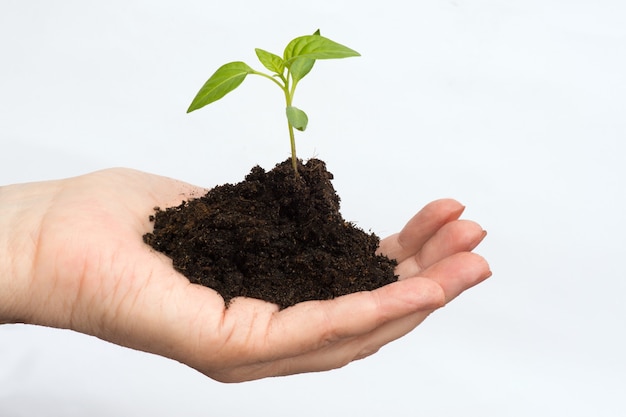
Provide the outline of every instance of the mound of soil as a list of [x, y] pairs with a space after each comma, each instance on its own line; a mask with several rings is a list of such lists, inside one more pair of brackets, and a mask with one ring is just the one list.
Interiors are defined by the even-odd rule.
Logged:
[[339, 211], [339, 199], [331, 183], [332, 175], [322, 160], [312, 159], [305, 164], [299, 162], [299, 177], [295, 177], [289, 159], [267, 172], [257, 165], [241, 183], [217, 186], [200, 198], [184, 202], [179, 206], [162, 210], [157, 208], [155, 215], [150, 217], [154, 222], [154, 231], [143, 236], [144, 242], [173, 259], [173, 266], [191, 281], [214, 289], [221, 294], [227, 305], [235, 297], [241, 296], [257, 298], [278, 304], [282, 309], [303, 301], [329, 299], [354, 292], [372, 290], [395, 281], [394, 268], [397, 262], [375, 253], [380, 239], [374, 234], [368, 234], [343, 219]]

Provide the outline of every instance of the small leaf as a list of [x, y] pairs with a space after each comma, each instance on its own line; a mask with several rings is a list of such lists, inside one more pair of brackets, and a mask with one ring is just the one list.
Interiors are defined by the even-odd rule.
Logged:
[[359, 53], [347, 47], [322, 36], [316, 34], [298, 37], [290, 42], [285, 49], [283, 58], [287, 67], [290, 67], [295, 60], [300, 58], [317, 59], [336, 59], [356, 56], [360, 56]]
[[188, 108], [187, 113], [201, 108], [213, 102], [218, 100], [239, 86], [244, 80], [247, 75], [254, 71], [247, 64], [238, 61], [226, 64], [221, 67], [210, 77], [199, 91]]
[[293, 106], [288, 106], [286, 109], [287, 118], [289, 123], [296, 129], [303, 132], [306, 128], [308, 123], [308, 118], [305, 112]]
[[294, 60], [291, 64], [290, 68], [290, 72], [294, 81], [298, 81], [305, 77], [312, 69], [315, 63], [315, 59], [299, 58]]
[[261, 63], [269, 70], [277, 74], [283, 74], [285, 67], [284, 60], [279, 56], [259, 48], [256, 48], [255, 51], [258, 58]]

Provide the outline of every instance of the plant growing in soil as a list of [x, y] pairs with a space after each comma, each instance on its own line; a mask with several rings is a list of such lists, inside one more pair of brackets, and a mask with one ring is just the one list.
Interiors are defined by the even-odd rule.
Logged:
[[220, 99], [240, 85], [249, 74], [259, 75], [272, 81], [283, 91], [286, 103], [286, 111], [291, 149], [291, 160], [294, 173], [298, 177], [298, 171], [294, 130], [304, 131], [308, 123], [308, 117], [305, 112], [293, 105], [293, 98], [298, 84], [312, 69], [316, 60], [321, 59], [333, 59], [360, 56], [358, 52], [322, 36], [318, 30], [312, 35], [301, 36], [290, 41], [284, 50], [282, 57], [259, 48], [255, 49], [256, 55], [263, 66], [273, 73], [269, 74], [255, 70], [245, 63], [240, 61], [230, 62], [220, 67], [206, 82], [199, 91], [188, 108], [187, 113], [194, 111]]
[[312, 35], [298, 37], [287, 44], [282, 57], [256, 48], [258, 58], [271, 74], [256, 71], [243, 62], [231, 62], [219, 68], [202, 87], [189, 107], [190, 112], [218, 100], [241, 84], [248, 74], [259, 75], [270, 80], [280, 87], [284, 94], [291, 147], [291, 162], [288, 158], [268, 172], [256, 165], [240, 183], [219, 185], [211, 189], [202, 197], [183, 202], [178, 206], [156, 211], [150, 218], [154, 223], [153, 232], [142, 236], [146, 243], [171, 258], [173, 267], [192, 282], [212, 288], [222, 296], [227, 307], [235, 297], [250, 297], [264, 300], [285, 308], [303, 301], [329, 299], [354, 292], [372, 290], [397, 280], [395, 273], [396, 261], [375, 253], [380, 239], [374, 234], [365, 232], [343, 218], [339, 211], [340, 199], [331, 183], [333, 177], [322, 160], [311, 159], [305, 163], [296, 158], [294, 129], [305, 130], [308, 120], [306, 114], [291, 103], [299, 81], [311, 71], [316, 60], [359, 56], [357, 52], [322, 36], [317, 32]]

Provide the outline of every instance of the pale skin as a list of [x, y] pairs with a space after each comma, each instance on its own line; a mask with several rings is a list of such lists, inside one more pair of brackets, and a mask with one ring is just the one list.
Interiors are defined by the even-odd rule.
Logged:
[[346, 295], [333, 300], [304, 302], [283, 310], [272, 304], [255, 299], [237, 298], [226, 308], [222, 298], [212, 289], [192, 284], [173, 269], [170, 260], [143, 243], [141, 236], [153, 228], [148, 218], [155, 206], [164, 208], [203, 194], [207, 190], [175, 180], [128, 169], [111, 169], [62, 180], [0, 187], [0, 323], [28, 323], [75, 330], [121, 345], [175, 359], [218, 381], [237, 382], [275, 376], [335, 369], [372, 354], [386, 344], [410, 332], [432, 312], [491, 275], [487, 262], [472, 251], [487, 234], [476, 222], [458, 219], [465, 208], [453, 199], [437, 200], [427, 205], [414, 216], [401, 231], [382, 240], [378, 251], [398, 260], [399, 281], [376, 290]]

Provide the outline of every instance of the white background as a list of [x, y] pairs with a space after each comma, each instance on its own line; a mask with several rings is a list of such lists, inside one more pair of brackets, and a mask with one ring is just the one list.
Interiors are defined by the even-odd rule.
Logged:
[[360, 52], [363, 57], [319, 62], [299, 86], [294, 104], [309, 113], [309, 129], [298, 136], [299, 156], [324, 158], [334, 175], [344, 217], [382, 236], [397, 231], [414, 212], [433, 198], [455, 197], [467, 206], [465, 217], [479, 221], [490, 233], [478, 251], [490, 261], [494, 276], [430, 317], [420, 328], [365, 360], [336, 371], [232, 385], [219, 384], [178, 363], [71, 332], [23, 325], [0, 326], [0, 416], [417, 416], [622, 416], [626, 414], [625, 304], [626, 284], [625, 158], [626, 116], [626, 3], [619, 0], [446, 0], [406, 1], [320, 0], [305, 3], [292, 0], [166, 1], [52, 1], [0, 0], [0, 184], [68, 177], [112, 166], [128, 166], [206, 186], [239, 181], [257, 163], [268, 169], [289, 155], [281, 91], [261, 77], [251, 77], [225, 100], [189, 115], [184, 112], [200, 86], [219, 65], [239, 59], [261, 70], [253, 51], [256, 46], [280, 54], [288, 40], [320, 28], [323, 34]]

